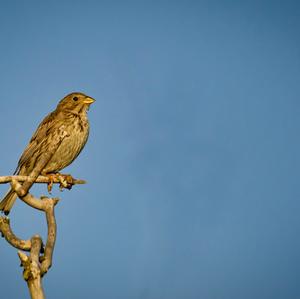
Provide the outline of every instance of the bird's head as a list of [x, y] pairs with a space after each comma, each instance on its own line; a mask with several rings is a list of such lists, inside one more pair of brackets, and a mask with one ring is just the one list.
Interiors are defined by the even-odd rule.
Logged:
[[78, 92], [73, 92], [64, 97], [59, 103], [57, 107], [57, 109], [77, 113], [86, 112], [89, 108], [89, 106], [96, 100], [82, 93]]

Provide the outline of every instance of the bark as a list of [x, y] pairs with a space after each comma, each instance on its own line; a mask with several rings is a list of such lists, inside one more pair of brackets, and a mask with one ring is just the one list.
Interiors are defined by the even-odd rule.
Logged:
[[[41, 211], [45, 213], [48, 230], [46, 244], [44, 247], [42, 239], [39, 235], [35, 235], [29, 240], [23, 240], [14, 234], [10, 225], [10, 219], [5, 216], [0, 216], [0, 231], [2, 235], [8, 243], [19, 250], [18, 253], [23, 269], [23, 278], [27, 283], [31, 298], [34, 299], [44, 299], [45, 296], [42, 284], [42, 278], [48, 271], [52, 265], [53, 254], [55, 245], [57, 228], [54, 209], [59, 200], [58, 198], [49, 198], [44, 196], [39, 199], [29, 193], [27, 187], [32, 185], [32, 183], [59, 183], [61, 186], [63, 183], [62, 179], [63, 175], [59, 175], [55, 177], [36, 176], [35, 181], [31, 177], [21, 176], [8, 176], [0, 177], [0, 183], [8, 183], [10, 182], [13, 189], [18, 195], [20, 199], [33, 208]], [[82, 180], [74, 180], [71, 176], [67, 176], [67, 183], [61, 187], [69, 188], [70, 185], [86, 183]], [[24, 253], [24, 251], [30, 252], [28, 254]], [[23, 185], [19, 184], [24, 181]]]
[[[12, 176], [1, 176], [0, 178], [0, 182], [1, 184], [10, 182], [14, 179], [19, 182], [23, 182], [27, 180], [28, 176], [14, 175]], [[37, 177], [34, 183], [51, 183], [51, 178], [47, 176], [43, 176], [41, 175]], [[73, 184], [85, 184], [86, 182], [87, 181], [77, 179], [73, 179]], [[53, 177], [53, 183], [57, 184], [59, 183], [60, 185], [61, 181], [59, 179], [58, 175], [57, 177]]]

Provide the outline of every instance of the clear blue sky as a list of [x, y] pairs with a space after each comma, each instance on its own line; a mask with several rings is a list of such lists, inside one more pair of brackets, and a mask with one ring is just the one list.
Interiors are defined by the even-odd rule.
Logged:
[[[48, 299], [82, 298], [135, 299], [300, 299], [300, 216], [299, 166], [300, 92], [300, 6], [297, 1], [54, 1], [46, 3], [41, 1], [2, 1], [0, 7], [1, 72], [0, 76], [1, 96], [0, 103], [1, 151], [0, 176], [12, 173], [22, 152], [35, 129], [44, 116], [56, 107], [57, 102], [70, 91], [82, 91], [98, 100], [90, 109], [91, 132], [89, 142], [80, 156], [65, 172], [86, 180], [89, 184], [61, 193], [55, 188], [54, 195], [63, 198], [57, 207], [58, 235], [53, 267], [43, 281]], [[0, 243], [0, 297], [7, 299], [24, 298], [27, 293], [16, 251], [1, 238]], [[10, 215], [13, 227], [17, 235], [27, 238], [36, 233], [45, 234], [45, 217], [19, 201]], [[33, 188], [36, 195], [46, 194], [46, 186]], [[0, 186], [2, 195], [8, 186]]]

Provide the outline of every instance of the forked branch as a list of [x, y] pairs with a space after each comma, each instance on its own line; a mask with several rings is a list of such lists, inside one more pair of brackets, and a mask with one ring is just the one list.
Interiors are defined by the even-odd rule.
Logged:
[[[59, 200], [58, 198], [54, 198], [42, 197], [39, 199], [28, 193], [19, 182], [27, 182], [28, 177], [12, 176], [7, 177], [0, 177], [0, 183], [6, 183], [10, 182], [12, 188], [17, 194], [20, 199], [33, 208], [45, 212], [48, 229], [47, 239], [45, 248], [43, 244], [42, 239], [39, 235], [35, 235], [29, 240], [23, 240], [17, 237], [13, 232], [11, 227], [9, 218], [2, 216], [0, 218], [0, 231], [9, 244], [22, 251], [18, 251], [18, 253], [23, 269], [23, 278], [26, 280], [29, 290], [32, 299], [45, 299], [42, 283], [42, 278], [47, 272], [51, 266], [56, 237], [56, 223], [54, 209]], [[36, 180], [40, 183], [49, 183], [49, 177], [38, 176]], [[72, 184], [81, 184], [86, 182], [80, 180], [73, 180]], [[52, 182], [61, 184], [61, 180], [57, 180]], [[23, 251], [30, 251], [29, 255], [25, 254]]]

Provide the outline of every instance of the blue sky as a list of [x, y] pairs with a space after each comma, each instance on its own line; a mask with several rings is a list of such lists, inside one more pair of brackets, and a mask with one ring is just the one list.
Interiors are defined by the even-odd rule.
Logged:
[[[65, 172], [89, 182], [62, 193], [55, 188], [53, 194], [62, 198], [56, 209], [58, 233], [52, 268], [43, 280], [47, 298], [166, 299], [267, 299], [300, 299], [299, 277], [300, 273], [299, 162], [300, 26], [300, 6], [297, 1], [56, 1], [45, 3], [38, 1], [2, 1], [0, 6], [1, 66], [0, 82], [1, 90], [1, 152], [0, 175], [12, 174], [23, 150], [38, 124], [56, 105], [65, 94], [74, 91], [84, 92], [98, 100], [90, 109], [91, 134], [87, 145], [79, 157]], [[23, 281], [16, 251], [2, 239], [0, 243], [1, 297], [8, 299], [24, 297], [28, 289]], [[45, 220], [43, 215], [27, 207], [19, 201], [10, 215], [15, 234], [28, 238], [37, 232], [45, 236]], [[46, 186], [32, 188], [34, 195], [46, 194]], [[3, 195], [8, 186], [0, 186]]]

